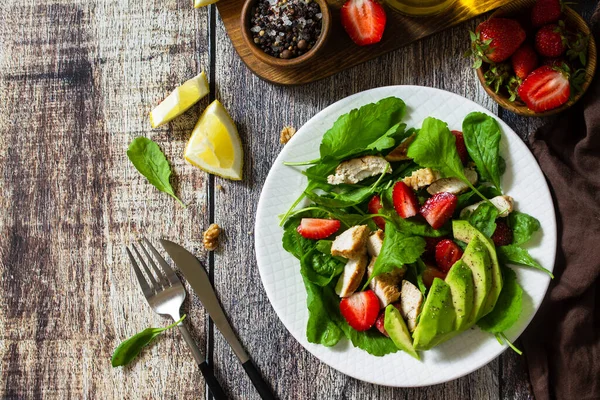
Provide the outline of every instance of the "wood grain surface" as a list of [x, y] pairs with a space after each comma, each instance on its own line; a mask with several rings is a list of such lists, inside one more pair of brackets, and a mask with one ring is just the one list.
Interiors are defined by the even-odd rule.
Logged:
[[[320, 109], [348, 95], [374, 87], [396, 84], [428, 85], [458, 93], [497, 113], [524, 139], [537, 127], [556, 118], [528, 119], [498, 109], [481, 88], [467, 60], [461, 57], [467, 38], [466, 30], [475, 28], [479, 18], [323, 80], [300, 87], [276, 87], [254, 76], [237, 56], [214, 6], [194, 11], [187, 0], [141, 0], [134, 2], [115, 0], [42, 0], [35, 2], [11, 0], [0, 3], [0, 313], [0, 399], [199, 399], [207, 397], [204, 383], [178, 331], [171, 331], [151, 345], [131, 367], [112, 369], [110, 363], [111, 352], [121, 340], [148, 326], [166, 326], [168, 319], [155, 315], [145, 302], [124, 253], [124, 245], [144, 235], [156, 243], [160, 236], [177, 241], [196, 253], [208, 267], [220, 299], [243, 344], [280, 399], [532, 399], [524, 357], [508, 352], [475, 373], [442, 385], [416, 389], [395, 389], [371, 385], [348, 377], [319, 362], [295, 341], [274, 313], [261, 284], [254, 255], [252, 232], [257, 201], [269, 168], [281, 148], [278, 134], [283, 125], [301, 126]], [[214, 98], [221, 99], [238, 125], [246, 154], [243, 182], [231, 182], [207, 175], [182, 161], [182, 149], [201, 110]], [[191, 331], [215, 366], [217, 376], [232, 399], [259, 399], [257, 394], [221, 335], [214, 331], [197, 299], [191, 294], [184, 305]], [[184, 208], [148, 184], [126, 159], [125, 151], [132, 138], [144, 135], [157, 141], [173, 165], [176, 191], [188, 206]], [[151, 131], [147, 117], [148, 111], [174, 87], [204, 68], [210, 76], [212, 94], [174, 123]], [[220, 248], [212, 255], [202, 249], [202, 230], [215, 221], [225, 230]], [[581, 6], [587, 18], [594, 3]]]
[[449, 28], [495, 8], [508, 3], [513, 0], [458, 0], [442, 12], [436, 15], [416, 18], [403, 15], [388, 8], [386, 29], [380, 43], [372, 46], [358, 47], [353, 44], [344, 30], [339, 17], [340, 10], [345, 0], [327, 0], [332, 15], [331, 32], [324, 46], [319, 52], [319, 56], [297, 67], [283, 67], [271, 66], [256, 57], [243, 39], [240, 11], [247, 0], [229, 0], [216, 3], [220, 16], [231, 41], [239, 56], [253, 72], [269, 82], [285, 85], [295, 85], [313, 82], [338, 73], [348, 68], [365, 62], [433, 34]]

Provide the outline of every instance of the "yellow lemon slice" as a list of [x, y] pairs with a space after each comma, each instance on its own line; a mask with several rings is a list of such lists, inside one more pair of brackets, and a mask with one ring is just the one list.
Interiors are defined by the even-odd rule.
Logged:
[[168, 122], [182, 114], [201, 99], [209, 93], [209, 86], [207, 76], [203, 70], [199, 75], [187, 81], [177, 88], [155, 108], [150, 112], [150, 122], [153, 129]]
[[193, 165], [213, 174], [232, 180], [242, 180], [243, 150], [236, 126], [226, 110], [219, 101], [215, 100], [206, 109], [200, 117], [194, 129], [191, 137], [186, 147], [184, 155], [185, 159]]
[[197, 8], [203, 7], [217, 2], [219, 0], [194, 0], [194, 7]]

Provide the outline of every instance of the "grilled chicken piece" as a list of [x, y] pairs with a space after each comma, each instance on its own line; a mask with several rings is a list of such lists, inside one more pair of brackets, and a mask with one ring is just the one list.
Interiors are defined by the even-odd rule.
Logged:
[[410, 332], [414, 331], [416, 327], [416, 321], [418, 316], [421, 312], [423, 300], [423, 296], [418, 288], [407, 280], [403, 280], [401, 288], [401, 294], [400, 311], [402, 316], [407, 323], [407, 326]]
[[379, 256], [383, 243], [384, 236], [384, 232], [381, 230], [377, 230], [371, 234], [368, 238], [367, 243], [367, 250], [369, 255], [373, 257]]
[[356, 259], [350, 259], [346, 264], [343, 272], [340, 276], [335, 289], [337, 294], [341, 297], [347, 297], [353, 294], [360, 284], [364, 275], [368, 261], [368, 257], [364, 254]]
[[[391, 272], [381, 274], [375, 277], [369, 282], [369, 286], [374, 292], [378, 298], [380, 303], [380, 307], [383, 308], [399, 299], [400, 293], [398, 287], [405, 273], [405, 268], [396, 268]], [[377, 257], [372, 257], [371, 261], [367, 269], [369, 277], [373, 271], [373, 267], [376, 261]]]
[[329, 184], [333, 185], [346, 184], [355, 184], [365, 179], [373, 176], [382, 174], [385, 171], [391, 174], [391, 166], [383, 157], [377, 156], [364, 156], [361, 157], [345, 161], [339, 164], [335, 171], [335, 174], [328, 176], [327, 180]]
[[[427, 189], [428, 193], [432, 195], [442, 192], [448, 192], [457, 195], [466, 191], [469, 189], [469, 186], [461, 180], [457, 178], [442, 178], [432, 183]], [[468, 181], [473, 185], [477, 184], [478, 178], [477, 172], [474, 169], [470, 168], [464, 169], [464, 173]]]
[[[506, 217], [513, 211], [513, 207], [514, 203], [512, 197], [505, 195], [501, 196], [497, 196], [489, 200], [498, 210], [500, 212], [499, 217]], [[464, 218], [470, 213], [474, 211], [481, 204], [485, 201], [481, 201], [470, 206], [466, 207], [462, 210], [460, 214], [460, 218]]]
[[440, 173], [429, 168], [423, 168], [413, 172], [410, 177], [406, 177], [402, 180], [407, 186], [411, 187], [415, 191], [427, 186], [440, 179], [441, 177]]
[[416, 133], [414, 133], [408, 137], [403, 141], [402, 141], [400, 145], [393, 149], [385, 158], [388, 162], [395, 162], [409, 160], [411, 159], [407, 155], [408, 148], [416, 138]]
[[366, 253], [366, 248], [368, 236], [370, 231], [367, 225], [358, 225], [352, 227], [338, 235], [332, 243], [331, 252], [332, 256], [340, 256], [349, 259], [354, 259], [359, 258]]

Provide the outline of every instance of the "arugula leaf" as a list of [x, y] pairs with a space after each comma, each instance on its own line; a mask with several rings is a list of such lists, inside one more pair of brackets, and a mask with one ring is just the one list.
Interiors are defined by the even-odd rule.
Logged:
[[382, 136], [369, 145], [367, 146], [365, 150], [370, 150], [374, 151], [379, 152], [389, 149], [393, 147], [405, 138], [404, 134], [406, 131], [406, 124], [398, 123], [393, 126]]
[[496, 228], [496, 222], [495, 222], [498, 217], [499, 213], [498, 209], [494, 205], [487, 203], [482, 203], [469, 215], [468, 220], [470, 224], [489, 238], [492, 236]]
[[471, 112], [464, 120], [462, 126], [465, 143], [469, 154], [475, 163], [478, 170], [482, 178], [491, 182], [496, 188], [500, 190], [500, 185], [501, 165], [499, 153], [499, 145], [501, 137], [500, 129], [496, 120], [485, 113], [477, 112]]
[[543, 267], [535, 260], [531, 256], [527, 250], [517, 245], [512, 244], [505, 246], [501, 246], [497, 248], [499, 258], [500, 258], [503, 263], [507, 263], [528, 266], [546, 272], [554, 280], [554, 275], [550, 271]]
[[396, 268], [403, 268], [404, 264], [408, 264], [416, 262], [417, 260], [425, 250], [425, 241], [422, 237], [416, 236], [408, 236], [395, 228], [393, 224], [386, 224], [385, 229], [385, 234], [383, 244], [380, 253], [375, 262], [372, 272], [362, 290], [367, 287], [371, 279], [383, 273], [387, 273], [392, 271]]
[[127, 151], [127, 156], [138, 171], [153, 185], [159, 190], [169, 195], [178, 201], [181, 205], [185, 206], [183, 202], [177, 197], [170, 183], [171, 169], [169, 164], [165, 156], [157, 144], [153, 141], [144, 137], [138, 137], [132, 141]]
[[365, 151], [370, 146], [380, 146], [373, 144], [385, 133], [402, 119], [406, 108], [405, 104], [401, 99], [394, 97], [389, 97], [353, 110], [339, 117], [332, 127], [324, 135], [320, 147], [321, 160], [340, 160]]
[[429, 117], [424, 120], [418, 135], [408, 149], [407, 156], [411, 158], [418, 164], [423, 167], [428, 167], [439, 171], [445, 177], [455, 177], [468, 182], [464, 174], [464, 169], [456, 148], [455, 138], [451, 133], [446, 123], [433, 117]]
[[176, 326], [185, 319], [186, 315], [183, 315], [179, 320], [168, 326], [163, 328], [148, 328], [132, 336], [119, 344], [117, 348], [114, 350], [111, 361], [112, 367], [124, 366], [130, 363], [135, 357], [139, 355], [143, 348], [149, 344], [159, 335], [163, 332]]
[[513, 211], [513, 212], [509, 214], [508, 221], [509, 226], [512, 228], [514, 237], [513, 244], [517, 245], [525, 243], [530, 240], [534, 233], [540, 229], [541, 225], [537, 219], [525, 213], [522, 213], [517, 211]]
[[492, 333], [501, 333], [512, 327], [519, 318], [522, 311], [522, 300], [523, 290], [517, 281], [516, 275], [514, 271], [507, 267], [502, 267], [503, 285], [496, 304], [493, 310], [478, 321], [477, 324], [482, 330]]

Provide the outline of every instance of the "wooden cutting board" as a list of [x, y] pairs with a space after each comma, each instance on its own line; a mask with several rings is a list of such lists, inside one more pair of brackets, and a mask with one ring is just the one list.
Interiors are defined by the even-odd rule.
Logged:
[[[511, 2], [513, 0], [459, 0], [442, 13], [432, 17], [407, 17], [386, 7], [388, 19], [384, 37], [380, 43], [364, 47], [357, 46], [351, 41], [341, 25], [339, 11], [344, 2], [343, 0], [328, 0], [332, 15], [332, 25], [329, 40], [316, 58], [307, 64], [294, 68], [277, 68], [264, 63], [254, 57], [244, 42], [241, 34], [240, 13], [245, 0], [222, 0], [217, 3], [217, 7], [233, 45], [243, 62], [259, 77], [273, 83], [285, 85], [299, 85], [322, 79], [356, 65], [367, 61], [435, 33], [446, 29], [481, 14]], [[468, 35], [465, 31], [465, 49], [467, 45]]]

